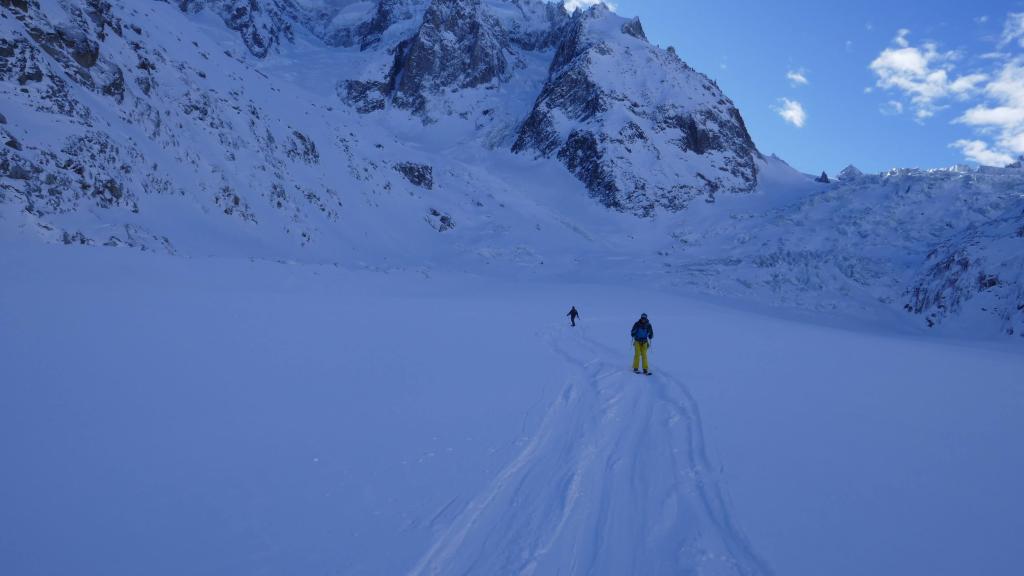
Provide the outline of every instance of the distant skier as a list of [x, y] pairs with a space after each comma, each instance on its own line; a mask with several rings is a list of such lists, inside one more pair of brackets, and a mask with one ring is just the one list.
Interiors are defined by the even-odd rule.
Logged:
[[650, 346], [650, 342], [653, 338], [653, 327], [649, 321], [646, 312], [640, 318], [633, 326], [631, 331], [631, 335], [633, 339], [634, 351], [633, 372], [639, 374], [640, 361], [642, 360], [644, 374], [650, 375], [647, 352]]
[[570, 319], [571, 324], [574, 328], [576, 326], [575, 319], [580, 316], [579, 312], [578, 312], [574, 306], [573, 306], [567, 315]]

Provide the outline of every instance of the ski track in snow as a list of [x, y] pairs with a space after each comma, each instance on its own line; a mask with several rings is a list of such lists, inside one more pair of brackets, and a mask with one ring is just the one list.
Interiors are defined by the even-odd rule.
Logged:
[[[558, 338], [555, 331], [548, 336], [552, 349], [571, 366], [573, 372], [539, 425], [536, 433], [482, 493], [471, 499], [437, 538], [409, 574], [673, 574], [748, 575], [770, 573], [732, 520], [728, 506], [706, 456], [699, 413], [694, 399], [680, 382], [660, 371], [649, 377], [634, 375], [627, 365], [632, 353], [627, 350], [616, 351], [587, 338], [584, 330], [577, 329]], [[622, 365], [604, 359], [622, 358]]]

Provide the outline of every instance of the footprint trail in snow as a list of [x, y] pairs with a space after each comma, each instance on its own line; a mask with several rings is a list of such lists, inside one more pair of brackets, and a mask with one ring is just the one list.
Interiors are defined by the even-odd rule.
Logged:
[[410, 574], [653, 574], [753, 575], [770, 573], [733, 521], [705, 454], [699, 414], [694, 400], [682, 384], [661, 372], [651, 377], [636, 376], [619, 364], [604, 360], [622, 356], [581, 335], [573, 338], [551, 338], [552, 347], [574, 369], [531, 439], [480, 495], [476, 496], [437, 537]]

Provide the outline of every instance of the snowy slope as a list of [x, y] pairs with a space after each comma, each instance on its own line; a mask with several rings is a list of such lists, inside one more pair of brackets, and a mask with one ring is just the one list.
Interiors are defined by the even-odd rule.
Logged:
[[[449, 273], [355, 271], [322, 265], [142, 254], [135, 251], [41, 245], [4, 236], [0, 264], [19, 275], [0, 289], [2, 401], [0, 405], [0, 492], [6, 496], [0, 522], [0, 573], [24, 575], [339, 574], [754, 574], [1015, 575], [1021, 563], [1024, 466], [1015, 453], [1024, 401], [1019, 379], [1024, 357], [1006, 341], [984, 345], [821, 326], [647, 290], [643, 305], [657, 327], [650, 378], [629, 373], [628, 330], [638, 308], [633, 284], [520, 281]], [[563, 315], [571, 302], [583, 313], [578, 329], [571, 329]]]

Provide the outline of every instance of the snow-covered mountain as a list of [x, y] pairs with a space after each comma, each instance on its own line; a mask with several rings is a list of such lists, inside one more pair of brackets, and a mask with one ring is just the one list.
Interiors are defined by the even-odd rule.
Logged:
[[604, 205], [649, 216], [658, 207], [671, 211], [681, 210], [695, 197], [713, 203], [716, 192], [749, 192], [757, 185], [756, 159], [759, 155], [738, 111], [711, 80], [688, 67], [671, 49], [665, 51], [650, 44], [638, 19], [627, 21], [612, 17], [602, 4], [572, 19], [550, 68], [550, 76], [534, 107], [520, 129], [513, 150], [519, 152], [533, 150], [542, 155], [558, 157]]
[[763, 202], [745, 202], [691, 216], [674, 235], [679, 244], [672, 250], [672, 265], [682, 268], [678, 277], [705, 290], [734, 295], [749, 295], [752, 291], [779, 303], [829, 310], [869, 309], [872, 302], [903, 307], [906, 311], [924, 316], [923, 324], [930, 327], [971, 309], [972, 321], [985, 316], [991, 326], [1011, 336], [1024, 330], [1024, 302], [1020, 295], [1024, 248], [1024, 170], [1014, 166], [1002, 169], [893, 170], [879, 175], [865, 175], [849, 167], [839, 180], [824, 185], [807, 179], [770, 182]]
[[57, 242], [132, 246], [189, 255], [217, 254], [381, 267], [481, 269], [507, 274], [644, 275], [649, 281], [820, 309], [910, 311], [924, 325], [977, 320], [1006, 333], [1024, 334], [1020, 224], [1024, 171], [1017, 169], [902, 171], [866, 176], [851, 167], [830, 183], [820, 183], [758, 152], [736, 107], [709, 78], [687, 66], [672, 49], [649, 42], [639, 21], [620, 17], [602, 5], [570, 14], [557, 4], [536, 0], [183, 0], [171, 3], [92, 0], [25, 0], [0, 3], [0, 131], [0, 215], [4, 227]]

